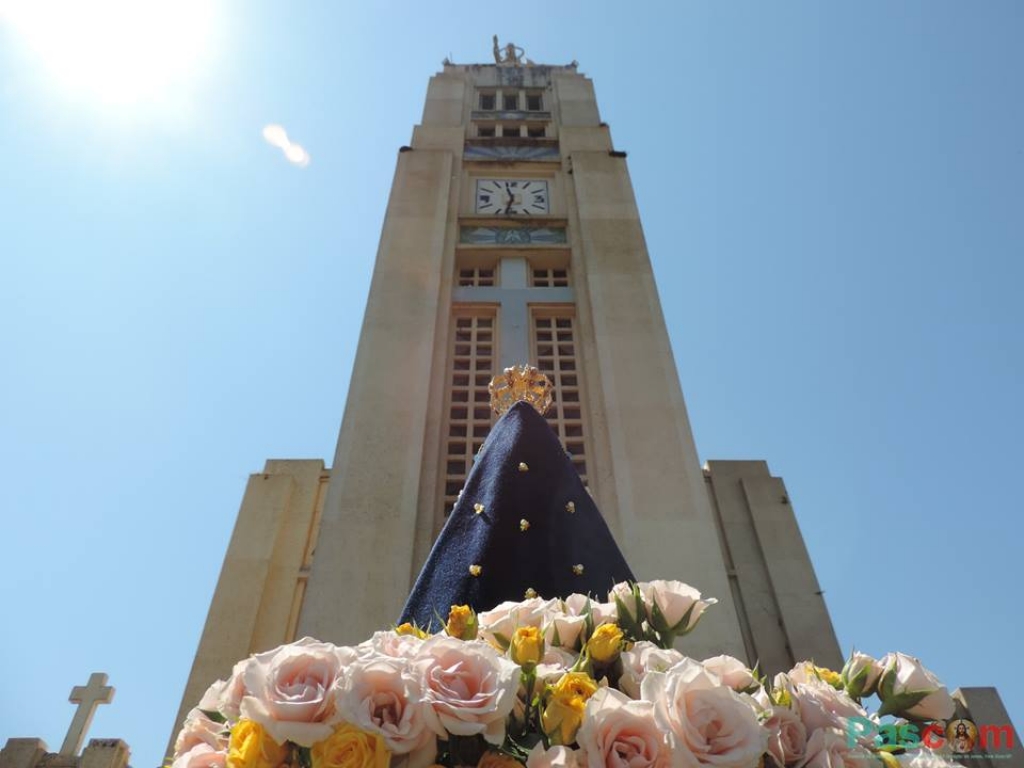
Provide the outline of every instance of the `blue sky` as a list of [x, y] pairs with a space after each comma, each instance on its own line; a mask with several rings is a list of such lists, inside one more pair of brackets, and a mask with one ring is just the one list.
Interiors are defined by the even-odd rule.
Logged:
[[[491, 34], [516, 41], [537, 62], [578, 64], [594, 80], [602, 113], [628, 160], [701, 458], [763, 458], [786, 482], [842, 645], [878, 654], [897, 649], [918, 655], [950, 685], [997, 685], [1018, 725], [1024, 721], [1019, 639], [1024, 630], [1021, 476], [1024, 213], [1024, 103], [1020, 98], [1024, 7], [1015, 2], [701, 3], [455, 4], [228, 2], [206, 7], [169, 2], [177, 17], [150, 26], [86, 27], [56, 11], [30, 36], [12, 0], [0, 0], [0, 321], [4, 345], [0, 394], [0, 512], [3, 523], [0, 738], [41, 735], [56, 750], [73, 713], [66, 694], [95, 670], [108, 671], [118, 696], [97, 715], [91, 734], [127, 739], [136, 766], [156, 766], [161, 759], [248, 474], [269, 458], [332, 458], [396, 153], [420, 118], [427, 81], [447, 55], [460, 64], [489, 60]], [[281, 123], [312, 155], [308, 168], [292, 166], [260, 137], [267, 123]], [[155, 50], [156, 41], [208, 24], [199, 52], [176, 68], [164, 66], [193, 51], [187, 40]], [[69, 65], [43, 43], [59, 31], [83, 45]], [[128, 73], [140, 74], [129, 97], [104, 87]], [[112, 64], [88, 67], [101, 54]]]

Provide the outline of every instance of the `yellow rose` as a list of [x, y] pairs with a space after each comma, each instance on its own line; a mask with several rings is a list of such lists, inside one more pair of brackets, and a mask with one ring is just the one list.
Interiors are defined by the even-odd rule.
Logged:
[[240, 719], [230, 731], [228, 754], [226, 762], [228, 768], [276, 768], [286, 761], [290, 752], [289, 748], [279, 745], [269, 737], [260, 723], [246, 719]]
[[537, 665], [543, 657], [544, 649], [544, 638], [538, 627], [524, 626], [516, 629], [513, 634], [510, 647], [510, 655], [513, 661], [528, 671]]
[[445, 630], [448, 635], [463, 640], [472, 640], [476, 638], [478, 626], [476, 614], [468, 605], [452, 605], [450, 611]]
[[620, 655], [623, 644], [623, 632], [617, 625], [605, 623], [598, 627], [587, 643], [587, 649], [592, 660], [601, 663], [607, 663], [615, 660]]
[[312, 768], [388, 768], [391, 756], [381, 736], [363, 731], [347, 723], [343, 723], [337, 727], [332, 735], [312, 747], [311, 754]]
[[567, 672], [549, 689], [550, 695], [541, 716], [541, 727], [553, 744], [569, 745], [575, 741], [576, 734], [582, 722], [586, 702], [597, 690], [597, 683], [585, 673], [577, 672]]
[[838, 690], [843, 690], [843, 685], [841, 674], [830, 669], [816, 666], [814, 669], [820, 679]]
[[423, 639], [429, 637], [428, 633], [413, 624], [407, 622], [395, 627], [395, 632], [401, 636], [411, 636]]

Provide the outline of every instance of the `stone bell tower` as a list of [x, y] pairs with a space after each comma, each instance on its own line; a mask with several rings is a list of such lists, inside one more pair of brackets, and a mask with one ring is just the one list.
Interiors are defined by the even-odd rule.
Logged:
[[530, 361], [553, 381], [555, 400], [547, 418], [583, 478], [638, 579], [683, 579], [720, 601], [686, 642], [687, 653], [700, 658], [725, 652], [779, 670], [800, 657], [841, 664], [833, 630], [781, 480], [771, 477], [764, 462], [699, 462], [623, 151], [617, 150], [598, 110], [593, 83], [572, 65], [534, 65], [514, 44], [500, 48], [495, 39], [494, 63], [445, 66], [429, 80], [423, 114], [408, 146], [400, 147], [335, 458], [329, 471], [321, 461], [272, 461], [250, 480], [184, 699], [183, 713], [214, 679], [228, 675], [234, 660], [306, 634], [338, 643], [357, 642], [394, 622], [493, 422], [486, 385], [503, 367]]

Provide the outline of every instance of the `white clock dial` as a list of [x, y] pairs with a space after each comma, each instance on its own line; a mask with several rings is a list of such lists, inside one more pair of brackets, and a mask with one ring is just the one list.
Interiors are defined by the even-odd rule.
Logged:
[[475, 211], [481, 214], [506, 215], [533, 215], [549, 213], [549, 192], [547, 180], [529, 179], [477, 179], [476, 186]]

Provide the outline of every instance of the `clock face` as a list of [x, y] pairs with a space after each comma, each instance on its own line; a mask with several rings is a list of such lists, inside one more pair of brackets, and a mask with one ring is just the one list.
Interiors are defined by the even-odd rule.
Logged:
[[545, 214], [549, 213], [549, 193], [547, 181], [534, 179], [477, 179], [476, 184], [476, 195], [475, 212], [482, 214], [515, 215]]

